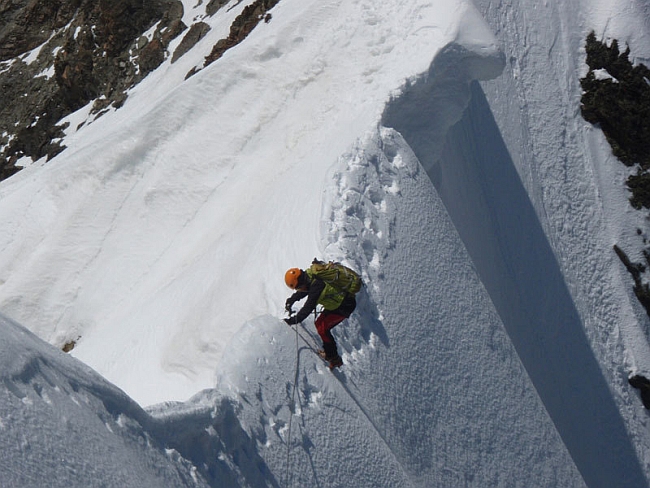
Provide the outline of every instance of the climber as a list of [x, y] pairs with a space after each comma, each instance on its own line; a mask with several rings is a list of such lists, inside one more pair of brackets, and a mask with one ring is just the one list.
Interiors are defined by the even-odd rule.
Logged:
[[302, 323], [315, 309], [318, 304], [324, 308], [315, 321], [316, 329], [323, 343], [322, 355], [329, 363], [330, 369], [337, 368], [343, 364], [342, 359], [338, 353], [337, 344], [330, 330], [350, 316], [356, 307], [355, 295], [361, 287], [362, 283], [358, 274], [339, 263], [325, 263], [315, 259], [310, 268], [303, 270], [296, 268], [289, 269], [285, 275], [285, 284], [296, 292], [286, 300], [285, 309], [292, 315], [292, 305], [306, 297], [308, 298], [297, 314], [283, 320], [290, 325]]

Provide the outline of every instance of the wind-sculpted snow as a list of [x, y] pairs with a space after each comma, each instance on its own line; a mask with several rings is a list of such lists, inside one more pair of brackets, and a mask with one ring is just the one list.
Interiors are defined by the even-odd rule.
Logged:
[[[358, 312], [335, 329], [345, 366], [332, 374], [312, 350], [318, 343], [311, 319], [296, 333], [277, 318], [262, 316], [247, 323], [233, 338], [221, 363], [219, 384], [214, 392], [207, 391], [176, 407], [180, 411], [217, 404], [221, 394], [229, 398], [244, 435], [222, 437], [233, 445], [232, 462], [272, 486], [499, 486], [582, 486], [582, 480], [526, 374], [442, 204], [428, 178], [402, 137], [390, 129], [379, 129], [366, 135], [333, 169], [334, 186], [324, 201], [322, 232], [328, 241], [327, 254], [362, 270], [368, 285], [358, 296]], [[241, 449], [242, 438], [250, 449]]]
[[152, 422], [147, 414], [132, 400], [85, 365], [50, 346], [10, 320], [0, 317], [0, 378], [0, 485], [7, 488], [32, 487], [79, 487], [100, 486], [120, 488], [130, 487], [191, 486], [207, 486], [197, 474], [194, 466], [164, 446], [149, 430]]

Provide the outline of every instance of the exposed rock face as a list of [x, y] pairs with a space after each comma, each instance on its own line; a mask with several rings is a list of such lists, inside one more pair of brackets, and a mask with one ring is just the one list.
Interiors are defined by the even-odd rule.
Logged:
[[178, 46], [173, 55], [171, 61], [173, 63], [184, 54], [188, 51], [205, 36], [210, 29], [209, 25], [203, 22], [200, 22], [193, 24]]
[[206, 6], [206, 13], [210, 16], [214, 15], [218, 10], [229, 2], [231, 0], [210, 0], [208, 4]]
[[[187, 27], [182, 24], [183, 6], [179, 0], [0, 0], [0, 180], [18, 171], [14, 164], [25, 155], [35, 160], [45, 156], [50, 158], [62, 150], [57, 140], [62, 136], [62, 128], [55, 125], [61, 118], [95, 100], [95, 110], [99, 111], [112, 104], [120, 106], [126, 97], [125, 92], [164, 61], [168, 44]], [[155, 25], [152, 37], [141, 36]]]
[[231, 26], [229, 35], [226, 39], [222, 39], [217, 42], [212, 51], [205, 59], [204, 66], [207, 66], [222, 56], [224, 52], [239, 43], [248, 36], [248, 35], [257, 25], [263, 18], [267, 23], [271, 18], [267, 12], [280, 1], [278, 0], [257, 0], [245, 7], [241, 14], [237, 17]]
[[72, 18], [83, 0], [64, 0], [44, 1], [32, 0], [28, 1], [0, 0], [0, 61], [11, 59], [40, 45], [48, 39], [53, 30], [64, 27]]

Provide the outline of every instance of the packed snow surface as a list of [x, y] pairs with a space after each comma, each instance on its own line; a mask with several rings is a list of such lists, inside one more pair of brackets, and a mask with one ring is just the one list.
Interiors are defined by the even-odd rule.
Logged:
[[[647, 3], [615, 1], [453, 0], [281, 0], [245, 41], [185, 81], [248, 3], [232, 1], [210, 18], [203, 4], [184, 0], [186, 25], [201, 19], [213, 29], [174, 65], [169, 60], [131, 91], [124, 107], [95, 119], [88, 107], [70, 116], [64, 152], [50, 162], [38, 161], [0, 184], [0, 363], [1, 480], [4, 486], [441, 486], [643, 487], [650, 477], [650, 439], [645, 411], [626, 379], [631, 372], [650, 373], [646, 318], [632, 299], [627, 278], [610, 247], [644, 223], [627, 208], [624, 191], [611, 183], [624, 179], [600, 133], [579, 118], [579, 76], [585, 72], [583, 41], [588, 32], [629, 42], [639, 61], [650, 57]], [[282, 322], [287, 291], [282, 278], [287, 267], [307, 267], [314, 257], [339, 260], [360, 271], [365, 283], [353, 316], [334, 330], [345, 365], [332, 374], [314, 352], [319, 343], [311, 318], [296, 330]], [[69, 341], [77, 343], [69, 356], [58, 349]]]

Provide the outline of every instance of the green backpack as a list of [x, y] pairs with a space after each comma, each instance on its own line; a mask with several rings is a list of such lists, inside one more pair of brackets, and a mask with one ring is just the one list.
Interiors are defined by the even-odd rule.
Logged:
[[354, 295], [359, 292], [363, 284], [361, 278], [356, 272], [340, 263], [331, 261], [327, 263], [314, 259], [309, 270], [310, 276], [316, 276], [335, 289], [340, 292], [346, 292]]

